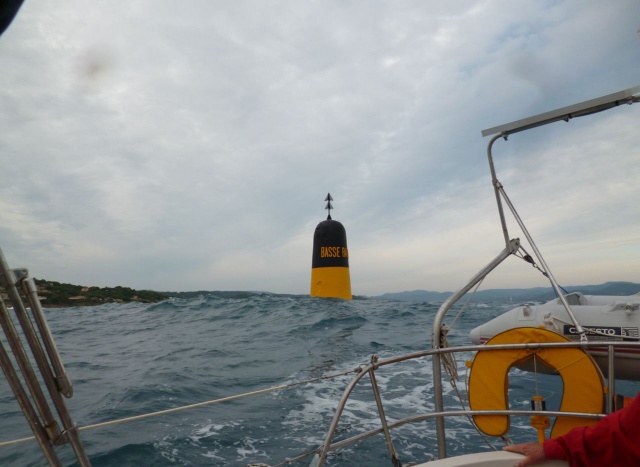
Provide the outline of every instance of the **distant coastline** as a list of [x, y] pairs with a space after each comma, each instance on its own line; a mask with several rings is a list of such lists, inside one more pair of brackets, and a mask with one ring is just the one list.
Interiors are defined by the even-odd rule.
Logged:
[[[486, 302], [495, 301], [513, 301], [517, 302], [536, 301], [549, 301], [557, 296], [551, 287], [537, 287], [526, 289], [491, 289], [478, 291], [473, 296], [473, 300]], [[597, 295], [624, 296], [640, 293], [640, 284], [636, 283], [619, 281], [617, 282], [608, 282], [598, 285], [568, 286], [563, 288], [569, 293], [580, 292], [586, 295]], [[441, 302], [451, 296], [453, 292], [436, 292], [424, 290], [416, 290], [396, 293], [386, 293], [372, 298], [402, 301], [427, 302]]]
[[[61, 308], [81, 306], [93, 306], [109, 303], [128, 303], [132, 302], [155, 303], [170, 298], [190, 298], [210, 294], [230, 298], [239, 298], [259, 294], [272, 294], [268, 292], [244, 291], [214, 291], [160, 292], [148, 290], [137, 290], [122, 286], [108, 287], [82, 286], [39, 279], [35, 279], [42, 306], [46, 308]], [[493, 301], [536, 302], [548, 301], [554, 298], [555, 294], [551, 287], [538, 287], [526, 289], [494, 289], [478, 291], [473, 296], [473, 301], [489, 302]], [[578, 291], [586, 295], [615, 295], [626, 296], [640, 293], [640, 284], [628, 282], [608, 282], [600, 285], [570, 286], [564, 289], [569, 293]], [[427, 302], [442, 302], [452, 295], [452, 292], [441, 292], [422, 290], [414, 290], [373, 296], [353, 296], [357, 299], [372, 299], [396, 301]], [[9, 301], [6, 293], [2, 290], [2, 300]], [[277, 295], [292, 295], [290, 294], [273, 294]]]

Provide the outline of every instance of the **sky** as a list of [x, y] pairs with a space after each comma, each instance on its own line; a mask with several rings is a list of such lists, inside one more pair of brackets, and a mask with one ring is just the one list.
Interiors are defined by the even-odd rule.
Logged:
[[[32, 277], [89, 286], [121, 286], [162, 291], [247, 290], [309, 294], [314, 228], [327, 216], [324, 199], [329, 191], [334, 199], [332, 216], [347, 229], [352, 292], [359, 296], [411, 290], [455, 291], [504, 249], [482, 130], [519, 119], [640, 85], [640, 2], [636, 0], [473, 1], [257, 0], [140, 0], [64, 1], [26, 0], [12, 24], [0, 38], [0, 245], [11, 267], [28, 267]], [[499, 178], [560, 285], [582, 285], [616, 281], [640, 282], [640, 104], [519, 133], [494, 143], [493, 153]], [[480, 288], [547, 287], [548, 281], [527, 263], [511, 257]], [[509, 236], [524, 238], [512, 221]]]

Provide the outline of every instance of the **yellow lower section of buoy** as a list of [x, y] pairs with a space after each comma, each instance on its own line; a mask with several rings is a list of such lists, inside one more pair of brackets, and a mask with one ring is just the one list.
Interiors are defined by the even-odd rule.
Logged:
[[348, 267], [321, 267], [319, 268], [312, 268], [311, 281], [311, 290], [310, 295], [315, 297], [340, 298], [346, 300], [352, 300], [349, 269]]

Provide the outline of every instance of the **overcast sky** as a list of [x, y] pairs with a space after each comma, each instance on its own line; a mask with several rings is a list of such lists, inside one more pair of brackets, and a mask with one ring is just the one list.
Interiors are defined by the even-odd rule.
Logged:
[[[324, 198], [329, 191], [335, 200], [332, 215], [347, 231], [353, 294], [370, 295], [416, 289], [454, 291], [502, 250], [503, 240], [481, 130], [532, 115], [640, 85], [640, 2], [636, 0], [478, 1], [259, 1], [69, 0], [62, 2], [26, 0], [10, 28], [0, 38], [0, 245], [12, 267], [27, 266], [34, 277], [78, 284], [160, 290], [257, 290], [308, 295], [314, 229], [326, 216]], [[499, 177], [561, 285], [595, 284], [613, 280], [640, 282], [640, 104], [517, 134], [493, 146]], [[482, 288], [547, 286], [546, 280], [529, 265], [512, 257]]]

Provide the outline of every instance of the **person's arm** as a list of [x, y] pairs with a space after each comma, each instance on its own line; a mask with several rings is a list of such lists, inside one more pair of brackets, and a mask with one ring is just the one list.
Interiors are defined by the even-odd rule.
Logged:
[[546, 439], [543, 445], [536, 443], [526, 443], [504, 447], [503, 450], [524, 454], [525, 458], [515, 466], [522, 467], [542, 462], [549, 459], [565, 460], [573, 466], [607, 465], [612, 466], [640, 465], [640, 400], [637, 396], [631, 405], [621, 410], [608, 415], [591, 427], [576, 427], [568, 433], [555, 439]]
[[547, 458], [566, 460], [572, 465], [582, 466], [595, 465], [640, 465], [640, 432], [638, 428], [640, 424], [640, 397], [636, 397], [630, 406], [606, 416], [593, 426], [575, 428], [565, 435], [552, 439], [545, 440], [543, 447]]

